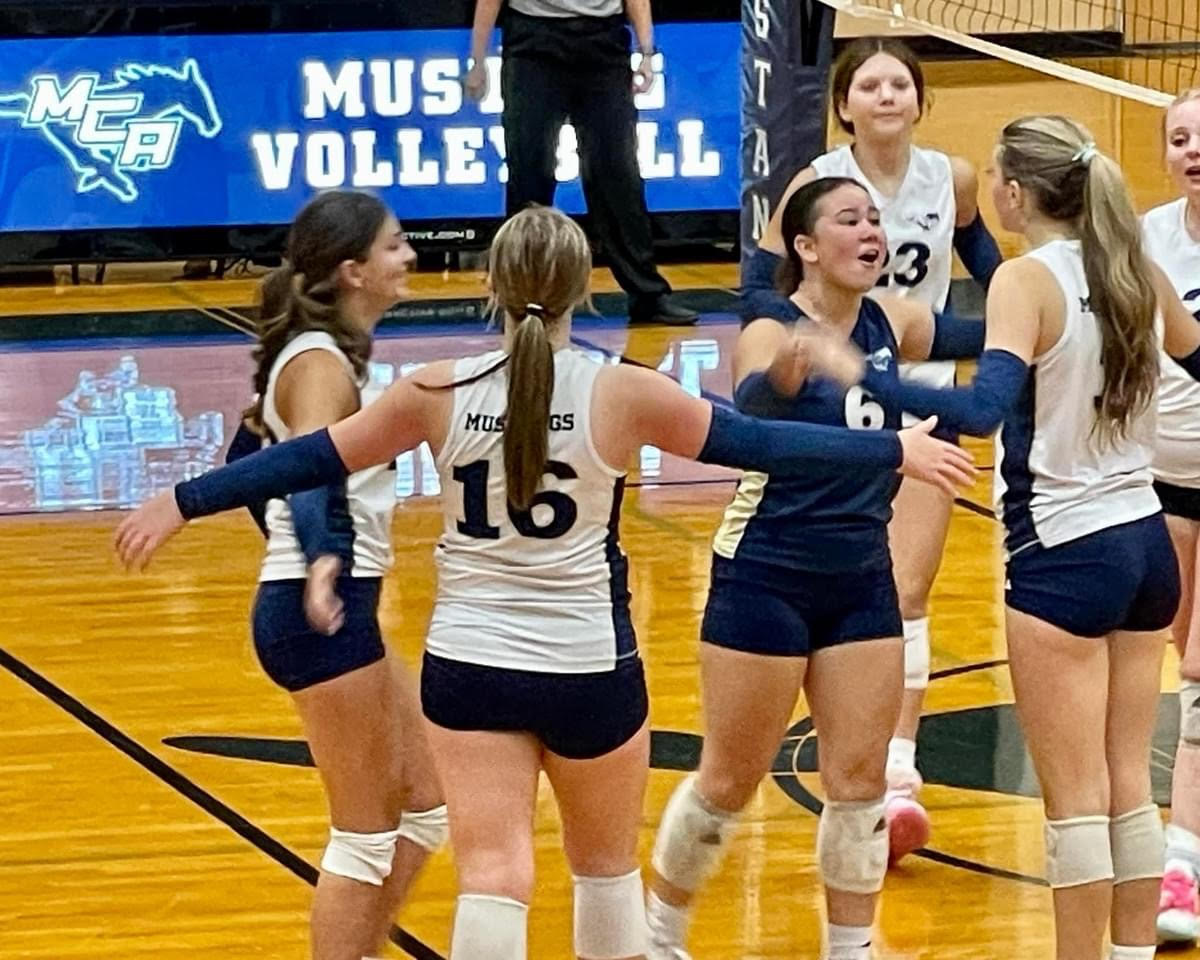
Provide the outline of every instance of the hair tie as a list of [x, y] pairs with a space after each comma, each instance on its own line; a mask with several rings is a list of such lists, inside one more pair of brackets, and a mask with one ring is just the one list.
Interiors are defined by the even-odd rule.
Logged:
[[525, 316], [533, 316], [544, 322], [546, 318], [546, 308], [539, 304], [535, 303], [527, 303], [525, 306]]
[[1098, 152], [1094, 142], [1088, 142], [1077, 151], [1071, 158], [1071, 162], [1080, 162], [1087, 166], [1089, 166], [1092, 159]]

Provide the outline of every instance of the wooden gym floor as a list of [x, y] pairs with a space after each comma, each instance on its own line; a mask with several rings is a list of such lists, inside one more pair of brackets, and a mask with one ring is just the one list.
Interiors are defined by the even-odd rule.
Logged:
[[[109, 552], [118, 512], [10, 515], [0, 520], [0, 553], [8, 600], [0, 606], [0, 696], [6, 704], [0, 736], [0, 957], [39, 960], [304, 959], [310, 888], [328, 827], [318, 779], [305, 757], [290, 700], [260, 672], [249, 643], [248, 618], [261, 541], [245, 515], [229, 515], [197, 523], [169, 546], [146, 575], [127, 576]], [[998, 526], [990, 516], [989, 471], [958, 506], [933, 602], [933, 669], [919, 748], [934, 831], [930, 849], [889, 875], [878, 922], [877, 955], [883, 959], [1050, 958], [1050, 897], [1042, 882], [1041, 816], [1033, 776], [1013, 718], [1003, 639]], [[729, 475], [645, 455], [624, 511], [623, 542], [631, 558], [634, 608], [651, 690], [654, 762], [641, 837], [645, 863], [666, 797], [698, 755], [697, 633], [707, 587], [711, 536], [732, 490]], [[820, 897], [814, 860], [816, 783], [811, 735], [802, 703], [774, 770], [750, 806], [723, 869], [699, 900], [691, 945], [697, 960], [818, 957]], [[184, 419], [213, 407], [225, 412], [226, 433], [248, 385], [247, 339], [227, 342], [159, 345], [133, 341], [0, 353], [0, 441], [5, 444], [48, 419], [83, 367], [104, 373], [132, 355], [146, 383], [174, 385]], [[417, 661], [435, 587], [431, 553], [439, 528], [438, 507], [418, 462], [408, 461], [414, 496], [402, 501], [393, 523], [398, 562], [388, 580], [381, 614], [389, 641], [408, 661]], [[579, 324], [580, 341], [653, 364], [714, 395], [729, 394], [728, 356], [737, 328], [729, 316], [708, 316], [696, 329], [626, 328], [614, 323]], [[149, 283], [14, 292], [4, 298], [6, 313], [77, 313], [187, 306], [216, 310], [250, 303], [248, 281], [203, 284]], [[541, 959], [570, 956], [570, 880], [558, 848], [556, 812], [547, 792], [538, 811], [538, 887], [531, 915], [531, 956]], [[451, 858], [444, 851], [432, 860], [404, 911], [390, 955], [435, 959], [446, 955], [454, 892]], [[489, 338], [476, 327], [382, 339], [376, 356], [396, 365], [480, 349]], [[1155, 755], [1157, 800], [1166, 803], [1174, 739], [1175, 699], [1164, 693]], [[677, 286], [727, 287], [735, 282], [732, 266], [675, 269]], [[478, 278], [424, 278], [416, 286], [420, 296], [478, 294]], [[990, 445], [971, 443], [981, 465], [991, 464]], [[1174, 657], [1164, 666], [1164, 690], [1174, 689]], [[6, 481], [0, 444], [0, 490]]]

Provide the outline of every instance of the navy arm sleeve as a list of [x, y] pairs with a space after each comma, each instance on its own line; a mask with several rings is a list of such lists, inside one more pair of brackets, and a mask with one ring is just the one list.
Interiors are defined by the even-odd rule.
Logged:
[[902, 465], [902, 449], [897, 433], [890, 431], [860, 430], [797, 422], [765, 420], [746, 416], [726, 407], [713, 405], [710, 429], [704, 446], [697, 458], [701, 462], [786, 476], [804, 475], [832, 470], [843, 472], [848, 468], [887, 471], [894, 471]]
[[324, 429], [267, 448], [196, 478], [175, 485], [175, 497], [182, 516], [188, 520], [246, 506], [252, 503], [284, 498], [290, 494], [342, 482], [348, 477], [348, 471], [331, 439], [328, 429]]
[[934, 313], [934, 334], [928, 359], [932, 361], [945, 360], [967, 359], [980, 357], [984, 348], [986, 325], [983, 321], [959, 318], [949, 313]]
[[989, 285], [993, 274], [1003, 260], [998, 245], [983, 220], [978, 210], [975, 217], [968, 225], [954, 228], [953, 246], [969, 273], [986, 291]]
[[792, 399], [775, 392], [765, 371], [756, 371], [743, 378], [734, 391], [734, 401], [736, 409], [751, 416], [772, 419], [784, 418]]
[[985, 436], [995, 431], [1017, 402], [1029, 374], [1029, 365], [1009, 351], [992, 349], [982, 353], [974, 381], [969, 386], [943, 389], [927, 387], [914, 383], [887, 377], [868, 366], [862, 385], [875, 396], [898, 403], [905, 411], [922, 418], [938, 416], [938, 426], [976, 436]]
[[[262, 449], [262, 438], [256, 433], [243, 421], [240, 425], [231, 443], [225, 459], [226, 464], [233, 463]], [[266, 519], [266, 501], [258, 501], [247, 504], [246, 508], [265, 538], [268, 534]]]
[[349, 512], [345, 481], [294, 494], [288, 498], [296, 535], [308, 563], [312, 564], [319, 556], [335, 555], [350, 563], [353, 553], [353, 523]]
[[788, 297], [776, 290], [775, 279], [778, 270], [784, 258], [760, 248], [752, 256], [743, 274], [739, 310], [743, 324], [762, 317], [767, 317], [790, 323], [795, 319], [796, 312]]
[[1200, 348], [1183, 358], [1174, 358], [1177, 363], [1195, 380], [1200, 381]]

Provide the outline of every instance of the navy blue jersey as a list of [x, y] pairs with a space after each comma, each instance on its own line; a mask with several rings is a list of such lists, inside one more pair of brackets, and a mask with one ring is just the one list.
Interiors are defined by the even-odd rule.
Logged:
[[[744, 559], [804, 570], [837, 571], [890, 565], [887, 531], [892, 502], [901, 482], [898, 474], [848, 471], [841, 476], [777, 477], [755, 472], [745, 473], [714, 541], [714, 552], [729, 559]], [[781, 419], [861, 429], [900, 429], [901, 408], [877, 400], [857, 385], [848, 389], [831, 380], [811, 376], [799, 393], [776, 416]], [[876, 370], [897, 377], [898, 344], [884, 311], [873, 300], [864, 299], [850, 340], [864, 352]], [[810, 322], [790, 299], [791, 322]]]

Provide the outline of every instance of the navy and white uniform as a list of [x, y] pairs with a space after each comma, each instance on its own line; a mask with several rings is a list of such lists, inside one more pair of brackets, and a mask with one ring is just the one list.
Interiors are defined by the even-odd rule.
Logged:
[[[548, 462], [542, 488], [528, 512], [509, 508], [502, 449], [508, 375], [505, 368], [456, 388], [447, 439], [436, 460], [443, 488], [444, 531], [436, 550], [438, 592], [427, 641], [421, 693], [427, 718], [450, 729], [521, 730], [534, 733], [556, 754], [579, 758], [599, 756], [623, 744], [640, 728], [647, 715], [645, 684], [629, 608], [626, 559], [619, 545], [618, 526], [625, 477], [602, 460], [593, 445], [590, 413], [594, 384], [603, 367], [579, 350], [567, 348], [556, 351]], [[504, 353], [495, 352], [457, 361], [453, 381], [465, 382], [503, 361]]]
[[[815, 159], [811, 165], [819, 176], [850, 177], [866, 188], [879, 211], [887, 242], [887, 259], [878, 285], [890, 294], [917, 299], [938, 313], [944, 310], [950, 290], [954, 233], [957, 215], [953, 173], [949, 156], [939, 151], [912, 146], [907, 172], [897, 192], [893, 196], [884, 195], [870, 182], [857, 163], [850, 145], [843, 145]], [[901, 376], [935, 388], [954, 385], [956, 368], [954, 361], [926, 361], [901, 364]], [[916, 420], [905, 413], [902, 425], [910, 427]]]
[[996, 436], [995, 506], [1005, 526], [1008, 559], [1006, 604], [1080, 636], [1103, 636], [1115, 630], [1155, 630], [1169, 626], [1178, 604], [1179, 588], [1177, 567], [1152, 481], [1156, 412], [1153, 404], [1129, 423], [1126, 435], [1103, 442], [1094, 430], [1098, 398], [1103, 390], [1100, 325], [1088, 306], [1088, 289], [1078, 240], [1061, 240], [1048, 243], [1027, 254], [1049, 268], [1062, 290], [1066, 309], [1063, 333], [1058, 342], [1034, 359], [1022, 394]]
[[[815, 471], [811, 475], [783, 478], [755, 472], [745, 473], [715, 538], [712, 583], [702, 629], [702, 640], [716, 645], [767, 655], [807, 656], [816, 650], [843, 642], [901, 636], [902, 627], [889, 550], [887, 526], [900, 479], [895, 472], [864, 476], [855, 472]], [[897, 405], [881, 403], [858, 386], [847, 389], [830, 380], [812, 376], [779, 418], [858, 429], [899, 429], [902, 412]], [[878, 371], [897, 377], [898, 346], [887, 316], [875, 302], [864, 298], [851, 338]], [[790, 300], [795, 322], [809, 322]]]
[[[1152, 467], [1155, 477], [1155, 486], [1166, 513], [1200, 521], [1200, 385], [1166, 351], [1160, 351], [1161, 376], [1159, 390], [1156, 448]], [[1142, 219], [1146, 254], [1164, 270], [1180, 298], [1200, 322], [1200, 243], [1190, 237], [1185, 224], [1187, 199], [1182, 198], [1150, 210]]]
[[[373, 663], [385, 655], [376, 614], [382, 578], [393, 563], [390, 528], [395, 502], [395, 475], [389, 466], [375, 466], [351, 475], [331, 506], [349, 520], [350, 548], [337, 589], [345, 608], [345, 624], [331, 637], [312, 631], [303, 612], [303, 596], [308, 564], [295, 529], [287, 500], [269, 500], [266, 507], [267, 545], [253, 617], [256, 651], [269, 677], [288, 690], [299, 690]], [[308, 330], [291, 339], [273, 362], [263, 400], [263, 422], [274, 441], [282, 443], [293, 435], [277, 410], [275, 395], [279, 375], [294, 357], [311, 350], [329, 351], [339, 359], [349, 376], [359, 384], [360, 407], [374, 402], [383, 392], [382, 385], [358, 379], [350, 362], [328, 333]]]

